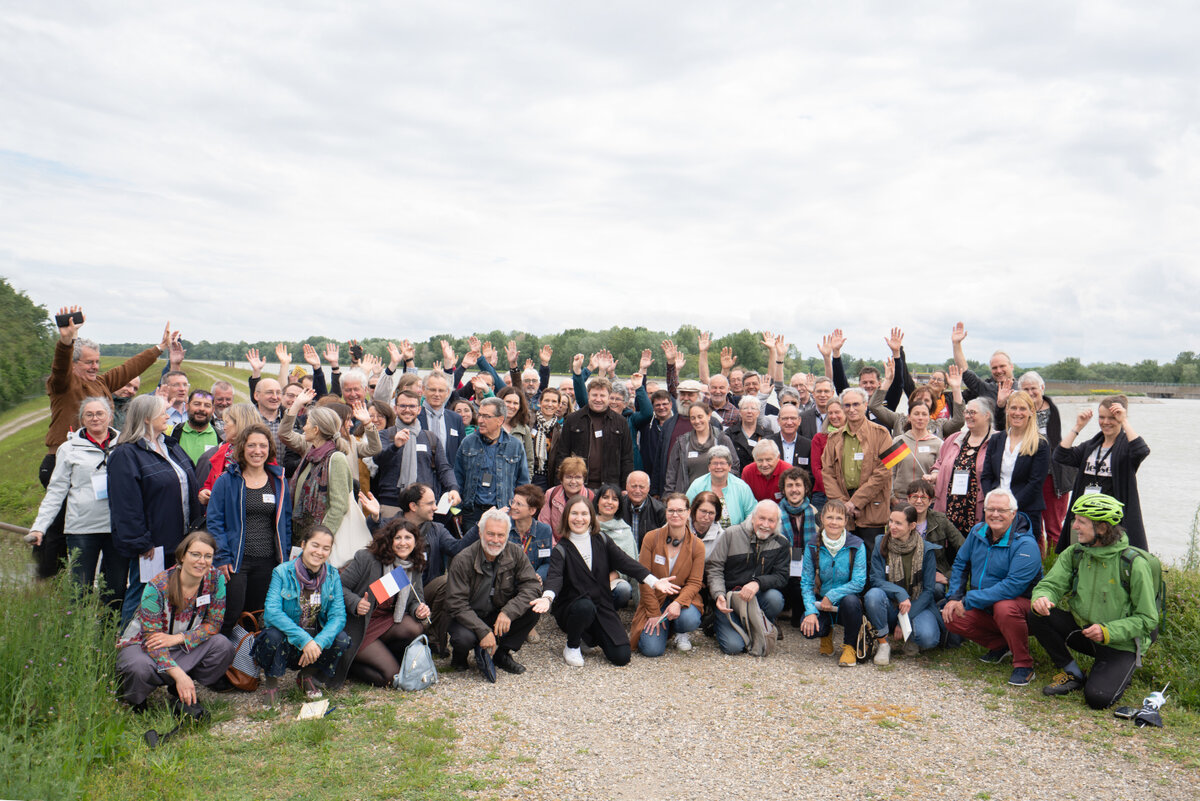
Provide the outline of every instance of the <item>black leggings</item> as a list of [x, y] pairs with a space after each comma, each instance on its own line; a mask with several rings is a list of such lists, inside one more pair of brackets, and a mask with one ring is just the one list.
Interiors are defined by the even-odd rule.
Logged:
[[424, 626], [409, 614], [400, 621], [395, 623], [377, 639], [359, 649], [350, 667], [349, 675], [359, 681], [380, 687], [389, 685], [400, 669], [404, 651], [408, 644], [423, 633]]
[[233, 629], [244, 611], [257, 612], [263, 610], [274, 567], [278, 564], [274, 557], [253, 559], [244, 557], [238, 573], [232, 573], [226, 583], [226, 608], [221, 633], [227, 637], [231, 637]]
[[584, 640], [591, 640], [590, 644], [598, 645], [610, 663], [620, 666], [628, 664], [631, 657], [631, 648], [628, 640], [623, 644], [617, 644], [609, 637], [602, 627], [596, 623], [596, 607], [592, 600], [581, 597], [570, 604], [563, 619], [562, 627], [567, 636], [567, 647], [578, 648]]
[[1069, 649], [1094, 657], [1094, 663], [1083, 687], [1086, 703], [1093, 709], [1104, 709], [1116, 703], [1129, 686], [1136, 664], [1136, 653], [1112, 648], [1093, 641], [1084, 636], [1073, 616], [1068, 612], [1053, 607], [1048, 616], [1042, 616], [1030, 611], [1027, 617], [1029, 630], [1043, 647], [1055, 665], [1062, 669], [1075, 659]]

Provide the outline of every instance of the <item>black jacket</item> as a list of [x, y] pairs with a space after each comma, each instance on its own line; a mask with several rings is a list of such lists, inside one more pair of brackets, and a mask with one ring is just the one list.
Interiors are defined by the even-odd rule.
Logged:
[[622, 496], [619, 516], [632, 528], [635, 541], [639, 547], [645, 533], [666, 526], [665, 506], [661, 501], [651, 496], [647, 497], [639, 514], [638, 526], [634, 527], [633, 520], [633, 505], [627, 496]]
[[550, 565], [544, 588], [556, 593], [551, 610], [560, 626], [564, 628], [568, 608], [576, 599], [587, 598], [594, 603], [596, 610], [596, 622], [612, 642], [618, 646], [629, 644], [628, 636], [614, 606], [609, 583], [609, 572], [616, 571], [628, 575], [640, 582], [651, 573], [647, 568], [630, 557], [604, 533], [591, 534], [592, 564], [590, 571], [579, 550], [566, 537], [552, 549]]
[[[606, 409], [603, 415], [603, 462], [600, 468], [600, 483], [610, 483], [623, 486], [626, 478], [633, 469], [632, 442], [628, 423], [621, 414]], [[584, 408], [567, 416], [554, 448], [554, 464], [559, 464], [569, 456], [578, 456], [587, 460], [592, 446], [592, 435], [589, 409]], [[595, 481], [589, 481], [588, 486], [592, 489], [599, 488]]]

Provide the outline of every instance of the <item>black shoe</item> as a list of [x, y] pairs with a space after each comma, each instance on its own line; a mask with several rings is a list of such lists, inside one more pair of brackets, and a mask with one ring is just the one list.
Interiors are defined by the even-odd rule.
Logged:
[[496, 670], [496, 666], [491, 655], [488, 650], [477, 646], [475, 649], [475, 655], [477, 666], [480, 672], [487, 681], [494, 684], [497, 678]]
[[208, 685], [209, 689], [217, 693], [226, 693], [231, 692], [237, 689], [224, 674], [217, 681], [210, 685]]
[[1011, 650], [1007, 647], [1001, 647], [987, 652], [986, 654], [980, 657], [980, 661], [987, 664], [1001, 664], [1006, 658], [1010, 658], [1012, 654]]
[[1070, 673], [1064, 671], [1057, 673], [1051, 684], [1043, 687], [1042, 691], [1044, 695], [1049, 696], [1064, 695], [1082, 688], [1085, 682], [1084, 678], [1078, 677]]
[[451, 667], [458, 671], [465, 671], [469, 668], [468, 661], [468, 652], [464, 649], [459, 649], [455, 648], [453, 652], [451, 663]]
[[525, 672], [525, 666], [517, 662], [510, 651], [506, 649], [498, 650], [493, 659], [495, 666], [511, 674], [519, 675]]

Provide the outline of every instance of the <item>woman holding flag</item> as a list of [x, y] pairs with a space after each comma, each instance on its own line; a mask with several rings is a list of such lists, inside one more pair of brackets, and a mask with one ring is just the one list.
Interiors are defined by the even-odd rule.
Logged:
[[376, 686], [388, 686], [399, 671], [404, 650], [412, 640], [421, 635], [430, 617], [430, 608], [425, 604], [422, 576], [425, 566], [425, 544], [418, 528], [402, 516], [396, 516], [377, 532], [370, 546], [358, 551], [352, 560], [341, 569], [342, 589], [347, 616], [346, 633], [351, 640], [334, 678], [334, 686], [340, 686], [348, 673], [357, 680]]

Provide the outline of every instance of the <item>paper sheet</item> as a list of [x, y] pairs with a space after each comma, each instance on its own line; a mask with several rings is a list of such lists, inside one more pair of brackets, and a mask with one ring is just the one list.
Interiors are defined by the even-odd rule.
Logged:
[[143, 584], [148, 583], [157, 575], [165, 570], [165, 563], [164, 548], [161, 546], [155, 547], [152, 554], [149, 558], [139, 557], [139, 569], [140, 579]]
[[898, 620], [904, 640], [906, 641], [910, 638], [912, 631], [912, 625], [908, 613], [902, 613], [898, 615]]
[[329, 706], [329, 699], [322, 699], [320, 700], [303, 704], [297, 716], [297, 720], [316, 719], [324, 718]]

